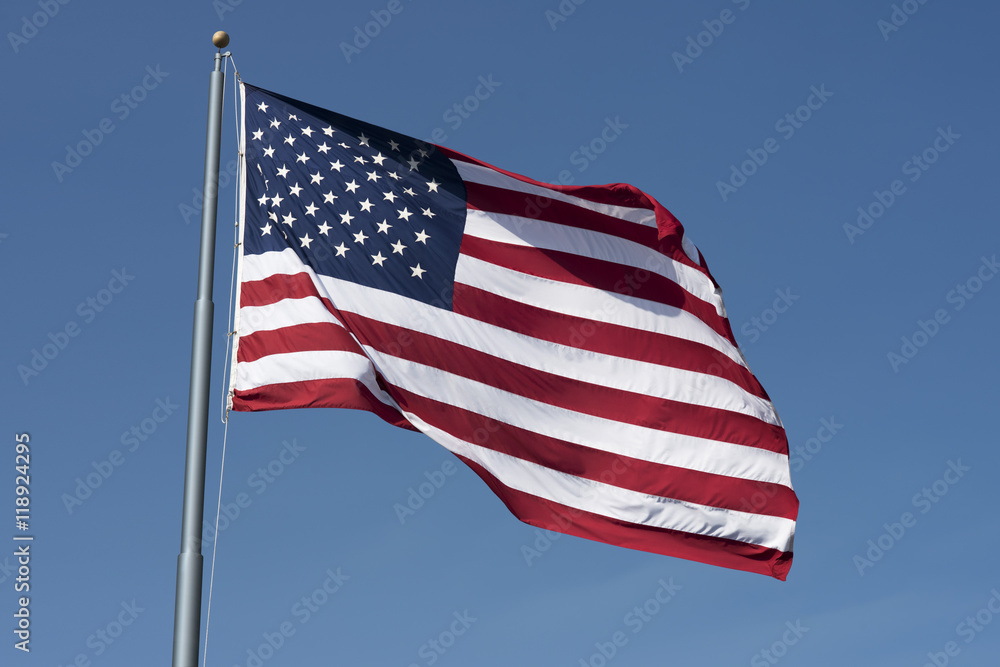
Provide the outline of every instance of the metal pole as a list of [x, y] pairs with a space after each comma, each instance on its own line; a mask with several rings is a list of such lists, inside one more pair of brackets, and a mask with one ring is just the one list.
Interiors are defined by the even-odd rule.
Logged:
[[181, 550], [178, 557], [172, 667], [198, 667], [203, 561], [201, 550], [211, 366], [211, 352], [214, 306], [212, 301], [217, 205], [218, 175], [219, 171], [224, 77], [221, 67], [224, 56], [221, 51], [229, 42], [228, 35], [220, 31], [213, 38], [213, 43], [221, 50], [215, 56], [214, 70], [210, 75], [210, 85], [204, 174], [202, 219], [197, 294], [194, 311], [182, 524]]

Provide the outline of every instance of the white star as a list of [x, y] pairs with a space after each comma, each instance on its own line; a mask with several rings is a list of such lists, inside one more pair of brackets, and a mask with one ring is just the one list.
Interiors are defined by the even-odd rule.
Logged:
[[302, 247], [309, 248], [309, 244], [313, 241], [312, 240], [307, 233], [304, 237], [300, 237], [299, 240], [301, 241]]
[[330, 147], [324, 141], [324, 143], [318, 146], [317, 149], [321, 152], [325, 154], [326, 153], [330, 150]]
[[261, 234], [264, 235], [269, 235], [271, 231], [271, 226], [269, 222], [264, 226], [266, 227], [261, 228]]
[[346, 252], [350, 249], [342, 242], [338, 246], [333, 247], [337, 252], [337, 256], [346, 256]]
[[396, 151], [400, 150], [399, 149], [399, 144], [393, 140], [389, 140], [389, 143], [391, 150]]
[[360, 187], [356, 182], [356, 181], [352, 179], [352, 181], [347, 183], [346, 184], [347, 191], [352, 193]]
[[382, 256], [381, 252], [379, 252], [375, 255], [372, 255], [373, 265], [383, 266], [382, 265], [386, 259], [386, 258]]
[[381, 152], [380, 151], [377, 155], [372, 158], [372, 161], [376, 164], [380, 166], [382, 166], [382, 164], [386, 158], [386, 157], [381, 154]]
[[293, 217], [291, 213], [289, 213], [282, 217], [282, 223], [292, 226], [293, 222], [297, 219]]
[[412, 271], [411, 277], [417, 277], [422, 279], [422, 274], [427, 270], [422, 269], [419, 263], [414, 267], [410, 267]]
[[427, 234], [426, 234], [425, 230], [422, 230], [416, 234], [416, 241], [422, 243], [426, 245], [426, 240], [431, 237]]
[[280, 193], [277, 193], [272, 199], [272, 205], [276, 208], [280, 207], [281, 202], [285, 200], [284, 199], [280, 197]]
[[328, 235], [328, 232], [331, 228], [327, 223], [325, 220], [322, 225], [318, 228], [319, 232], [324, 235]]
[[349, 149], [351, 147], [347, 144], [342, 142], [338, 144], [341, 147], [345, 149]]
[[302, 162], [303, 164], [312, 158], [309, 158], [306, 154], [304, 150], [303, 153], [297, 156], [296, 161], [297, 162]]
[[302, 128], [301, 133], [306, 135], [307, 137], [311, 138], [311, 134], [315, 131], [310, 128], [312, 127], [307, 127], [303, 129]]
[[345, 224], [350, 225], [350, 223], [353, 218], [349, 212], [348, 212], [341, 214], [341, 224]]
[[391, 192], [386, 192], [384, 195], [384, 199], [389, 201], [393, 203], [396, 197], [396, 196], [393, 192], [389, 191]]
[[262, 197], [257, 200], [261, 206], [267, 203], [268, 198], [266, 194], [265, 193]]
[[296, 181], [296, 184], [289, 189], [291, 194], [295, 196], [299, 196], [299, 194], [302, 189], [298, 184]]
[[270, 123], [271, 127], [276, 129], [281, 126], [281, 122], [277, 120], [276, 116]]
[[312, 183], [319, 184], [325, 178], [320, 174], [319, 170], [315, 175], [310, 175], [311, 181]]
[[369, 138], [367, 137], [362, 133], [358, 138], [360, 145], [363, 146], [370, 147], [369, 142]]
[[262, 139], [263, 131], [259, 129], [258, 130], [252, 133], [252, 136], [253, 140], [260, 140]]
[[289, 114], [289, 120], [293, 120], [297, 121], [299, 120], [298, 117], [293, 114]]
[[268, 215], [269, 219], [275, 222], [278, 222], [278, 218], [275, 212], [269, 210]]
[[412, 158], [406, 162], [409, 166], [411, 171], [412, 171], [416, 170], [419, 165], [419, 161], [414, 158]]
[[362, 165], [367, 163], [367, 161], [361, 156], [355, 156], [354, 161]]
[[275, 149], [273, 149], [269, 144], [268, 148], [264, 150], [264, 155], [267, 157], [273, 157]]
[[409, 187], [408, 187], [404, 189], [404, 193], [411, 196], [416, 196], [416, 193]]
[[377, 181], [379, 177], [379, 176], [376, 171], [371, 171], [373, 172], [367, 172], [367, 180], [370, 181]]
[[331, 162], [330, 164], [330, 168], [339, 172], [343, 167], [344, 165], [338, 160], [335, 162]]
[[315, 211], [319, 209], [318, 208], [313, 202], [306, 207], [306, 213], [307, 215], [311, 215], [315, 217]]
[[360, 231], [356, 234], [354, 236], [355, 241], [361, 244], [365, 243], [364, 242], [368, 237], [364, 234], [363, 230], [361, 231]]
[[328, 126], [322, 130], [324, 134], [331, 137], [335, 130], [330, 126]]
[[422, 210], [422, 214], [427, 217], [431, 218], [435, 217], [435, 214], [431, 211], [429, 207]]
[[333, 191], [329, 191], [329, 192], [323, 195], [324, 199], [324, 203], [328, 203], [333, 204], [335, 199], [338, 198], [331, 192]]
[[433, 180], [426, 182], [430, 192], [438, 192], [437, 188], [440, 184]]
[[402, 255], [405, 248], [406, 247], [401, 241], [397, 240], [396, 244], [392, 244], [393, 252], [395, 254], [397, 253]]
[[290, 133], [284, 140], [284, 143], [286, 143], [290, 145], [290, 146], [293, 145], [296, 140]]
[[266, 103], [262, 101], [257, 107], [260, 111], [265, 112], [267, 111], [268, 105], [266, 105]]
[[399, 217], [401, 219], [403, 219], [408, 222], [408, 218], [413, 214], [409, 212], [407, 207], [404, 207], [404, 209], [398, 211]]
[[420, 148], [417, 152], [421, 157], [422, 158], [426, 158], [429, 154], [427, 150]]
[[392, 226], [387, 223], [387, 220], [384, 220], [376, 226], [378, 227], [378, 232], [382, 232], [388, 234], [388, 229]]
[[290, 170], [284, 165], [282, 165], [282, 167], [277, 170], [278, 175], [284, 178]]
[[364, 201], [359, 203], [362, 211], [366, 212], [370, 211], [374, 204], [372, 204], [368, 198]]
[[389, 176], [395, 180], [399, 180], [402, 178], [397, 173], [393, 172], [388, 172]]

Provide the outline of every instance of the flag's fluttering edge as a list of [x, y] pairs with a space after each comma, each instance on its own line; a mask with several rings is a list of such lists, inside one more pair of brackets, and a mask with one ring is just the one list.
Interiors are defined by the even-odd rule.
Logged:
[[237, 339], [230, 389], [231, 409], [244, 411], [315, 407], [368, 409], [394, 425], [421, 431], [454, 453], [480, 476], [517, 518], [534, 526], [625, 547], [785, 578], [790, 566], [798, 501], [791, 486], [786, 435], [770, 399], [746, 365], [732, 334], [718, 286], [678, 220], [651, 197], [629, 185], [561, 186], [540, 183], [444, 148], [243, 84], [243, 178]]

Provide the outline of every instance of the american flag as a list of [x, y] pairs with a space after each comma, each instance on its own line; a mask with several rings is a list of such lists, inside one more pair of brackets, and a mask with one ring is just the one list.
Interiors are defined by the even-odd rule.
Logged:
[[791, 487], [786, 434], [767, 394], [749, 370], [732, 334], [718, 286], [678, 220], [651, 197], [629, 185], [559, 186], [537, 182], [444, 148], [242, 83], [244, 157], [237, 331], [229, 406], [239, 411], [316, 407], [368, 409], [392, 424], [426, 433], [474, 470], [519, 520], [538, 527], [625, 547], [785, 578], [789, 569], [798, 501]]

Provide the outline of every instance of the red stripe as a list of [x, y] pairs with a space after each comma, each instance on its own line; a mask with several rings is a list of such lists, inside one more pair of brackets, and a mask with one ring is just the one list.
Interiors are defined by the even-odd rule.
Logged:
[[581, 285], [664, 304], [689, 312], [736, 346], [728, 321], [719, 316], [715, 307], [693, 295], [668, 278], [641, 268], [583, 256], [567, 252], [491, 241], [466, 235], [462, 240], [461, 254], [526, 274], [571, 284]]
[[453, 312], [509, 330], [552, 342], [615, 356], [712, 375], [728, 380], [755, 396], [770, 400], [763, 388], [749, 370], [713, 348], [696, 342], [663, 334], [571, 316], [528, 305], [467, 285], [456, 283], [453, 298]]
[[274, 274], [262, 280], [242, 282], [240, 289], [240, 307], [258, 307], [272, 304], [285, 299], [296, 299], [319, 295], [308, 273], [303, 271], [295, 274]]
[[792, 489], [779, 484], [753, 481], [656, 463], [589, 447], [544, 435], [491, 419], [470, 411], [392, 386], [387, 389], [404, 411], [419, 415], [425, 422], [459, 439], [564, 473], [652, 495], [737, 511], [795, 519], [798, 511], [798, 501]]
[[310, 351], [346, 351], [364, 354], [363, 350], [343, 327], [332, 323], [311, 323], [297, 325], [275, 330], [259, 331], [249, 335], [240, 337], [237, 358], [238, 362], [250, 362], [274, 354]]
[[[390, 355], [432, 367], [549, 405], [609, 420], [667, 432], [731, 443], [787, 454], [787, 442], [784, 429], [746, 414], [651, 396], [572, 379], [499, 358], [463, 345], [352, 313], [341, 312], [346, 324], [362, 343]], [[407, 345], [399, 345], [399, 340], [405, 340]]]
[[[651, 210], [655, 215], [658, 238], [666, 240], [662, 250], [664, 254], [701, 271], [713, 279], [707, 267], [690, 259], [680, 245], [685, 231], [683, 226], [675, 216], [654, 198], [631, 185], [621, 183], [593, 186], [562, 185], [543, 183], [518, 174], [501, 169], [482, 161], [444, 147], [438, 146], [442, 153], [451, 159], [478, 165], [505, 175], [515, 180], [596, 203], [633, 208], [645, 208]], [[532, 202], [537, 209], [545, 209], [548, 203], [557, 201], [544, 196], [510, 191], [517, 202], [513, 210], [527, 212], [527, 217], [539, 217], [531, 214], [535, 209], [531, 207]], [[476, 188], [489, 187], [466, 181], [466, 190], [475, 193], [467, 196], [474, 200]], [[575, 213], [564, 219], [575, 220]], [[581, 208], [571, 205], [578, 213]], [[519, 216], [524, 213], [512, 213]], [[481, 208], [477, 203], [474, 207]]]
[[345, 408], [369, 411], [375, 414], [390, 424], [411, 430], [417, 430], [398, 411], [378, 400], [364, 384], [357, 380], [346, 378], [330, 379], [272, 384], [248, 390], [234, 390], [233, 401], [233, 410], [246, 412], [282, 409], [309, 408]]
[[489, 487], [519, 520], [542, 529], [555, 531], [613, 545], [745, 571], [767, 575], [785, 581], [791, 565], [793, 553], [723, 538], [719, 538], [621, 521], [556, 503], [506, 486], [479, 464], [464, 457], [459, 456]]
[[[544, 340], [604, 354], [712, 375], [731, 381], [752, 395], [771, 400], [750, 370], [710, 347], [684, 339], [566, 315], [514, 301], [474, 287], [455, 283], [453, 312], [506, 329]], [[285, 289], [291, 298], [320, 297], [307, 273], [289, 275], [277, 274], [261, 280], [243, 283], [240, 307], [269, 305], [281, 299]], [[328, 300], [323, 299], [324, 305], [336, 318], [337, 314]]]
[[526, 218], [529, 224], [532, 220], [541, 220], [549, 223], [596, 232], [627, 240], [654, 250], [669, 249], [670, 242], [665, 242], [662, 247], [655, 228], [588, 209], [564, 201], [472, 182], [467, 182], [467, 207], [487, 212]]

